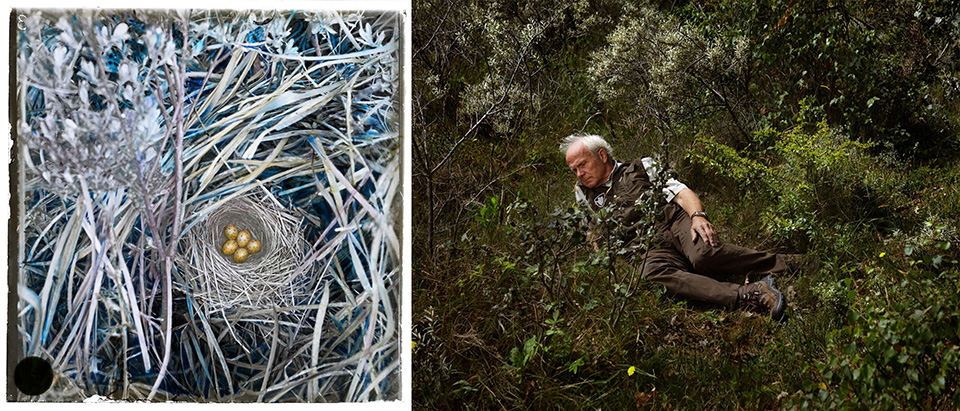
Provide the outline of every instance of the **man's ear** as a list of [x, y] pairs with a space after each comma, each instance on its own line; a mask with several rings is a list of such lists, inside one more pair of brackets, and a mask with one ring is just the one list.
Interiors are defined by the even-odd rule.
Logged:
[[597, 153], [598, 157], [598, 158], [601, 162], [605, 164], [609, 162], [608, 154], [604, 148], [600, 148]]

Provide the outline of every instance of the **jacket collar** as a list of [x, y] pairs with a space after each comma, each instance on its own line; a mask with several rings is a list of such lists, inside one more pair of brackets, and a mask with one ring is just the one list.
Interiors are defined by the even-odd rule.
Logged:
[[618, 161], [615, 161], [615, 165], [613, 169], [608, 176], [607, 180], [602, 184], [600, 186], [608, 188], [612, 186], [614, 178], [614, 176], [622, 166], [622, 163]]

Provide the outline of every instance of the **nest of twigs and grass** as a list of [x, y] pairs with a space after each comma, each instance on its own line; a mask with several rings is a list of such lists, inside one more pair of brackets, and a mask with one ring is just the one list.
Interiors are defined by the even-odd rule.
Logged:
[[[214, 309], [238, 310], [243, 309], [255, 310], [277, 306], [292, 305], [305, 293], [310, 292], [297, 284], [297, 277], [305, 273], [297, 269], [307, 246], [300, 228], [301, 218], [297, 218], [283, 208], [269, 201], [257, 201], [249, 197], [242, 197], [228, 202], [209, 214], [205, 221], [186, 234], [181, 246], [183, 251], [181, 255], [193, 294], [202, 303]], [[223, 252], [223, 245], [228, 239], [223, 232], [229, 224], [250, 232], [253, 239], [260, 241], [260, 249], [241, 262], [237, 262], [233, 256]]]

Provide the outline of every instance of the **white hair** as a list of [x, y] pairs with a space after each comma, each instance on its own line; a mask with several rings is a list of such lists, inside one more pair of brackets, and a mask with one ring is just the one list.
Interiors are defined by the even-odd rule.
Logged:
[[593, 154], [595, 157], [599, 158], [598, 153], [600, 149], [604, 149], [607, 152], [608, 162], [613, 163], [612, 148], [603, 138], [597, 135], [584, 135], [574, 134], [564, 138], [560, 146], [561, 153], [566, 154], [570, 147], [579, 142], [583, 143]]

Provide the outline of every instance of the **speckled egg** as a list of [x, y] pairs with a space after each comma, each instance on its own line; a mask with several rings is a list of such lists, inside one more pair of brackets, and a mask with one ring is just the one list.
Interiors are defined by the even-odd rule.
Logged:
[[247, 245], [247, 243], [251, 240], [252, 236], [250, 232], [246, 230], [242, 230], [237, 234], [236, 241], [239, 247], [243, 247]]
[[254, 254], [260, 251], [261, 249], [261, 245], [260, 241], [255, 239], [252, 239], [247, 243], [246, 248], [250, 254]]
[[222, 250], [222, 252], [227, 255], [230, 255], [234, 253], [239, 247], [236, 241], [232, 239], [230, 239], [223, 243]]
[[238, 248], [234, 254], [233, 253], [233, 258], [236, 263], [243, 263], [247, 258], [249, 254], [246, 248]]
[[239, 230], [236, 226], [232, 224], [228, 224], [228, 225], [224, 227], [224, 235], [229, 239], [233, 240], [237, 238]]

